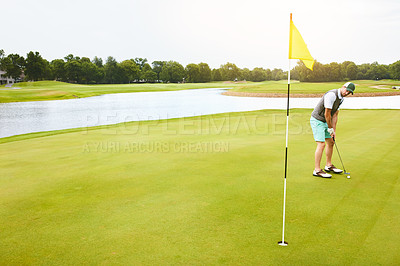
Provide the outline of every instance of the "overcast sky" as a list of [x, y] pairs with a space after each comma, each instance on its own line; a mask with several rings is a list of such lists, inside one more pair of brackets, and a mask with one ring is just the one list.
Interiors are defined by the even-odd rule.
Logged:
[[331, 1], [315, 0], [176, 0], [72, 0], [65, 1], [51, 0], [2, 0], [0, 4], [1, 8], [0, 21], [2, 32], [0, 39], [0, 49], [4, 49], [6, 54], [17, 53], [24, 56], [30, 51], [37, 51], [49, 61], [66, 56], [71, 53], [76, 56], [92, 58], [96, 56], [106, 59], [110, 55], [119, 61], [137, 57], [145, 57], [151, 62], [157, 60], [175, 60], [185, 66], [190, 63], [206, 62], [214, 69], [227, 62], [235, 63], [240, 68], [250, 68], [259, 67], [288, 69], [288, 58], [289, 13], [293, 13], [293, 20], [303, 37], [313, 57], [323, 63], [353, 61], [357, 64], [377, 62], [381, 64], [390, 64], [400, 59], [400, 0]]

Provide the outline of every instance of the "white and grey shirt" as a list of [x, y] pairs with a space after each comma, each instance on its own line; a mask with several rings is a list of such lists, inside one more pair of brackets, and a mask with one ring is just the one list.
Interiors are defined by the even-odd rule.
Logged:
[[318, 103], [316, 107], [314, 109], [312, 113], [312, 117], [323, 122], [326, 122], [325, 115], [325, 108], [332, 109], [331, 114], [332, 116], [336, 113], [340, 106], [343, 102], [344, 98], [341, 94], [340, 89], [333, 89], [335, 90], [331, 90], [324, 94], [324, 95]]

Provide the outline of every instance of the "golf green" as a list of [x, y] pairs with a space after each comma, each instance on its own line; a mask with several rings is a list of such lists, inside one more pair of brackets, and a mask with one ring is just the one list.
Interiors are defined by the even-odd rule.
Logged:
[[[331, 180], [313, 177], [315, 143], [309, 125], [310, 110], [291, 110], [289, 144], [286, 219], [286, 247], [277, 246], [277, 242], [281, 240], [286, 111], [258, 111], [156, 121], [136, 122], [103, 127], [36, 134], [7, 138], [0, 146], [0, 265], [54, 264], [141, 264], [148, 265], [181, 264], [252, 264], [258, 265], [297, 264], [366, 265], [370, 264], [393, 265], [400, 261], [400, 187], [399, 179], [400, 143], [400, 110], [340, 110], [337, 134], [337, 143], [346, 168], [351, 174], [351, 180], [342, 175], [335, 175]], [[337, 167], [341, 166], [335, 150], [334, 161]]]

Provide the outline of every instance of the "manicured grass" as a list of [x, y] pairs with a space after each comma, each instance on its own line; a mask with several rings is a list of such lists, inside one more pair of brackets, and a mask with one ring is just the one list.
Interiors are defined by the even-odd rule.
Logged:
[[223, 83], [187, 84], [123, 84], [91, 85], [71, 84], [62, 82], [48, 81], [41, 81], [37, 82], [25, 82], [16, 84], [13, 86], [21, 89], [6, 89], [0, 90], [0, 102], [14, 102], [29, 101], [52, 100], [69, 99], [96, 96], [104, 94], [119, 93], [153, 91], [169, 91], [189, 89], [219, 87], [227, 87]]
[[[166, 91], [192, 89], [207, 88], [230, 88], [234, 91], [245, 92], [287, 93], [287, 81], [249, 82], [242, 83], [224, 82], [200, 83], [172, 84], [122, 84], [100, 85], [89, 85], [71, 84], [60, 82], [51, 81], [27, 82], [16, 84], [13, 86], [21, 89], [6, 89], [2, 88], [0, 91], [0, 103], [12, 102], [50, 100], [69, 99], [94, 96], [105, 94], [150, 91]], [[292, 80], [291, 93], [304, 94], [323, 93], [331, 89], [338, 88], [343, 85], [343, 82], [307, 83], [302, 83]], [[356, 93], [363, 93], [392, 91], [391, 86], [400, 86], [400, 81], [383, 80], [381, 81], [353, 81], [357, 84]], [[377, 89], [376, 86], [381, 86], [386, 89]]]
[[[299, 94], [303, 94], [324, 93], [329, 90], [342, 87], [345, 82], [305, 82], [291, 81], [291, 93]], [[265, 82], [255, 83], [250, 86], [239, 86], [232, 89], [232, 91], [243, 92], [266, 93], [280, 93], [287, 94], [287, 81], [269, 81]], [[395, 91], [396, 90], [390, 89], [394, 86], [400, 86], [400, 81], [388, 80], [373, 81], [371, 80], [357, 80], [352, 82], [356, 84], [356, 93], [367, 93]], [[381, 89], [375, 88], [379, 85]]]
[[[346, 265], [396, 265], [400, 259], [400, 215], [399, 150], [400, 114], [398, 110], [342, 110], [339, 119], [337, 141], [347, 169], [353, 175], [348, 181], [342, 174], [330, 180], [321, 179], [311, 176], [315, 146], [308, 123], [311, 110], [292, 110], [290, 126], [286, 239], [289, 243], [288, 248], [276, 245], [281, 238], [285, 130], [286, 112], [269, 110], [157, 121], [135, 122], [86, 130], [77, 130], [56, 135], [51, 133], [7, 138], [7, 142], [0, 144], [0, 264], [68, 264], [72, 265], [115, 264], [135, 264], [154, 265], [177, 264], [190, 265], [195, 264], [308, 265], [323, 264]], [[336, 153], [335, 164], [341, 166]]]

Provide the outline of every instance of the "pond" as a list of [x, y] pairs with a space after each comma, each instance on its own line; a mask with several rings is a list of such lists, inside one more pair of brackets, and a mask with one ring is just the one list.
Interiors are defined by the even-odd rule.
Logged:
[[[155, 120], [184, 117], [230, 112], [249, 111], [265, 109], [286, 109], [286, 98], [265, 98], [225, 96], [220, 94], [226, 90], [217, 88], [161, 92], [146, 92], [111, 94], [86, 98], [65, 100], [7, 103], [0, 103], [0, 137], [5, 137], [27, 133], [114, 124], [131, 121]], [[357, 97], [345, 99], [341, 109], [400, 109], [400, 96], [388, 96], [384, 97]], [[313, 108], [320, 98], [291, 98], [290, 108]]]

